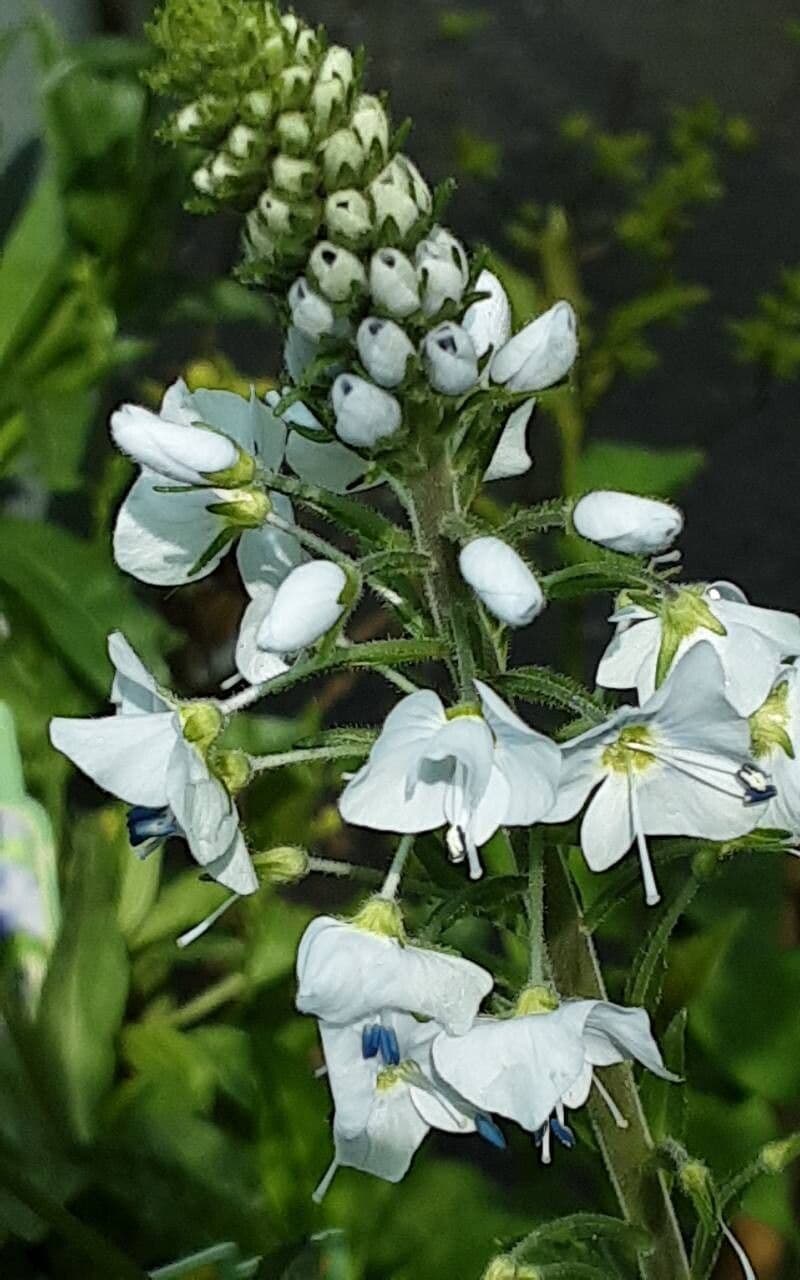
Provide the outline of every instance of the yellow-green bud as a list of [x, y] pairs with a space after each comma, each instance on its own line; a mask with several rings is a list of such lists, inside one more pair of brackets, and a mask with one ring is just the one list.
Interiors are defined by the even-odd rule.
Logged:
[[372, 157], [373, 153], [383, 158], [387, 155], [389, 144], [389, 121], [380, 99], [372, 95], [365, 95], [358, 97], [350, 122], [350, 126], [359, 139], [367, 156]]
[[277, 32], [268, 38], [259, 46], [259, 58], [264, 64], [269, 74], [273, 76], [280, 72], [285, 66], [289, 56], [284, 38], [281, 32]]
[[353, 926], [378, 935], [395, 939], [404, 944], [406, 937], [405, 928], [401, 910], [396, 901], [376, 895], [367, 900], [350, 922]]
[[252, 775], [252, 771], [247, 754], [239, 749], [226, 749], [215, 752], [213, 763], [213, 772], [223, 784], [230, 795], [234, 795], [247, 786]]
[[250, 484], [254, 478], [256, 467], [255, 459], [237, 446], [237, 460], [233, 466], [217, 472], [205, 473], [207, 482], [215, 487], [229, 489], [238, 489]]
[[678, 1171], [678, 1176], [681, 1187], [690, 1197], [706, 1197], [712, 1193], [712, 1183], [709, 1168], [699, 1160], [688, 1160]]
[[259, 489], [249, 488], [248, 489], [230, 490], [225, 500], [208, 506], [208, 510], [224, 518], [229, 525], [245, 528], [260, 528], [264, 523], [271, 510], [271, 503], [266, 493]]
[[342, 46], [332, 45], [327, 51], [320, 66], [317, 79], [322, 83], [336, 79], [347, 89], [352, 84], [354, 73], [353, 55], [348, 48]]
[[311, 161], [302, 158], [279, 155], [273, 160], [272, 175], [274, 185], [278, 191], [294, 198], [302, 198], [312, 195], [315, 190], [318, 179], [318, 169]]
[[306, 154], [310, 147], [312, 139], [312, 132], [308, 118], [303, 112], [297, 111], [283, 112], [276, 121], [276, 130], [278, 143], [281, 150], [289, 155], [302, 156]]
[[760, 1152], [760, 1162], [765, 1172], [774, 1175], [782, 1173], [792, 1161], [800, 1157], [800, 1133], [796, 1133], [785, 1139], [771, 1142], [765, 1145]]
[[223, 723], [223, 717], [218, 707], [208, 702], [198, 701], [183, 704], [177, 709], [183, 738], [205, 752], [221, 731]]
[[321, 294], [330, 301], [341, 302], [349, 300], [354, 291], [359, 292], [366, 289], [367, 281], [366, 274], [360, 260], [355, 254], [328, 241], [322, 241], [315, 246], [310, 256], [308, 264], [309, 274]]
[[305, 878], [309, 870], [309, 856], [305, 849], [295, 846], [280, 846], [254, 855], [253, 861], [262, 883], [287, 885], [296, 883]]
[[333, 191], [353, 185], [361, 176], [366, 159], [365, 150], [353, 129], [341, 128], [332, 134], [325, 144], [322, 153], [323, 178], [327, 189]]
[[308, 100], [312, 85], [312, 72], [309, 67], [301, 65], [293, 65], [281, 71], [276, 80], [276, 89], [278, 101], [283, 109], [291, 110], [303, 107]]
[[538, 1269], [527, 1264], [518, 1263], [509, 1255], [499, 1255], [491, 1260], [483, 1274], [482, 1280], [539, 1280], [540, 1274]]
[[559, 1000], [553, 991], [543, 986], [525, 987], [519, 994], [514, 1011], [514, 1016], [526, 1016], [542, 1014], [552, 1012], [559, 1007]]
[[267, 89], [255, 90], [246, 95], [240, 108], [240, 113], [244, 122], [253, 126], [259, 126], [270, 120], [273, 113], [273, 100], [271, 92]]
[[356, 189], [342, 189], [328, 196], [325, 207], [325, 222], [329, 235], [350, 245], [359, 246], [368, 238], [372, 229], [372, 221], [370, 207], [364, 195]]

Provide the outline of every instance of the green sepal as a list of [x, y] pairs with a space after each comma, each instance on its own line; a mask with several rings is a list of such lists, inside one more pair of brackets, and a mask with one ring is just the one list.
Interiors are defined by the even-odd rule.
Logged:
[[660, 687], [669, 672], [682, 641], [701, 628], [719, 636], [727, 635], [725, 627], [715, 616], [706, 602], [696, 589], [683, 589], [675, 595], [664, 598], [659, 607], [662, 625], [661, 642], [658, 655], [655, 680], [656, 687]]
[[222, 528], [211, 543], [192, 566], [189, 572], [190, 577], [194, 576], [202, 571], [216, 555], [223, 551], [227, 546], [239, 536], [240, 530], [232, 526]]

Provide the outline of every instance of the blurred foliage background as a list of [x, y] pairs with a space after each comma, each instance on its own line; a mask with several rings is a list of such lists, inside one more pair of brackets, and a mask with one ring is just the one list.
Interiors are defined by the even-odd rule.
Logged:
[[[185, 952], [174, 941], [222, 898], [170, 855], [141, 864], [129, 852], [122, 809], [107, 805], [46, 743], [49, 716], [100, 711], [109, 687], [105, 634], [119, 627], [157, 670], [189, 695], [215, 689], [228, 673], [242, 598], [228, 571], [165, 598], [134, 585], [112, 566], [109, 532], [131, 468], [108, 447], [107, 412], [124, 397], [152, 401], [179, 372], [193, 385], [263, 389], [278, 372], [278, 338], [267, 303], [228, 279], [238, 228], [182, 214], [183, 156], [153, 141], [158, 111], [142, 83], [146, 5], [107, 0], [66, 17], [86, 38], [69, 39], [50, 8], [13, 7], [0, 21], [6, 127], [0, 193], [0, 697], [8, 711], [0, 748], [0, 814], [24, 817], [23, 836], [11, 842], [0, 823], [0, 856], [30, 863], [50, 904], [48, 940], [36, 951], [6, 939], [0, 1054], [0, 1273], [9, 1280], [124, 1276], [105, 1239], [165, 1280], [176, 1257], [207, 1250], [185, 1273], [201, 1280], [257, 1275], [294, 1280], [427, 1280], [477, 1276], [497, 1244], [557, 1213], [614, 1206], [591, 1136], [548, 1172], [519, 1133], [505, 1155], [437, 1134], [398, 1189], [346, 1171], [318, 1210], [309, 1197], [328, 1160], [327, 1099], [311, 1023], [292, 1012], [295, 941], [315, 908], [351, 902], [353, 891], [334, 884], [262, 891]], [[522, 320], [564, 295], [581, 311], [583, 344], [576, 382], [530, 432], [536, 470], [484, 500], [499, 503], [606, 485], [678, 498], [688, 511], [688, 574], [736, 579], [759, 603], [798, 608], [796, 413], [800, 355], [800, 169], [796, 140], [800, 53], [791, 4], [593, 5], [538, 3], [456, 9], [432, 0], [308, 0], [303, 15], [326, 23], [334, 38], [369, 46], [373, 86], [392, 88], [396, 116], [416, 118], [413, 151], [431, 178], [460, 177], [450, 221], [461, 234], [487, 242]], [[680, 1109], [688, 1147], [722, 1176], [747, 1164], [767, 1141], [800, 1126], [800, 882], [798, 868], [756, 853], [735, 860], [698, 894], [650, 994], [675, 1063], [684, 1054], [688, 1083]], [[334, 810], [337, 774], [301, 769], [260, 780], [245, 814], [257, 848], [302, 842], [335, 859], [353, 852]], [[762, 1280], [797, 1277], [800, 1246], [798, 1183], [791, 1172], [751, 1182], [736, 1225]], [[282, 749], [328, 720], [372, 721], [384, 691], [340, 677], [243, 724], [250, 750]], [[518, 655], [539, 660], [558, 649], [585, 676], [606, 632], [601, 603], [581, 615], [539, 622]], [[421, 843], [415, 872], [438, 904], [434, 936], [480, 956], [486, 926], [447, 910], [461, 883]], [[617, 997], [644, 922], [638, 902], [628, 900], [604, 919], [597, 935]], [[509, 941], [492, 965], [513, 988], [520, 959]], [[358, 858], [382, 866], [386, 847], [376, 838]], [[25, 92], [35, 100], [35, 126], [22, 121]], [[648, 1098], [657, 1129], [664, 1098]], [[411, 899], [412, 923], [431, 923]], [[362, 615], [365, 636], [381, 622]], [[723, 1257], [718, 1276], [738, 1274]]]

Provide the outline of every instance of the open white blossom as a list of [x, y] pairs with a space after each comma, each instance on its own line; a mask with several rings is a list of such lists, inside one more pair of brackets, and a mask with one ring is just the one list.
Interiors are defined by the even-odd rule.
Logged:
[[529, 728], [488, 686], [475, 680], [481, 706], [446, 711], [436, 693], [424, 689], [401, 700], [390, 713], [366, 763], [347, 785], [338, 803], [345, 821], [379, 830], [414, 833], [447, 826], [447, 844], [454, 862], [467, 857], [472, 878], [480, 877], [482, 870], [477, 851], [501, 825], [530, 825], [543, 817], [554, 802], [559, 775], [560, 752], [552, 741]]
[[496, 352], [491, 361], [491, 379], [510, 391], [523, 392], [543, 390], [564, 378], [574, 363], [578, 353], [577, 323], [574, 311], [568, 302], [560, 301], [525, 327]]
[[143, 845], [145, 851], [170, 834], [183, 836], [193, 856], [209, 875], [238, 894], [250, 894], [259, 886], [240, 828], [235, 802], [221, 780], [212, 772], [207, 760], [206, 751], [221, 727], [221, 714], [209, 703], [180, 703], [162, 690], [123, 637], [118, 632], [109, 636], [109, 653], [116, 672], [111, 694], [117, 712], [114, 716], [85, 719], [54, 718], [49, 731], [52, 743], [100, 786], [130, 806], [129, 829], [133, 846]]
[[581, 849], [591, 870], [602, 871], [617, 863], [635, 843], [638, 849], [648, 905], [660, 901], [647, 845], [647, 835], [684, 835], [723, 841], [743, 835], [759, 824], [760, 806], [776, 794], [768, 776], [752, 762], [748, 721], [737, 714], [726, 697], [720, 660], [709, 644], [699, 644], [681, 661], [664, 685], [640, 707], [621, 707], [604, 722], [562, 745], [563, 765], [558, 800], [545, 821], [562, 823], [575, 816], [589, 799], [581, 827]]
[[646, 700], [679, 660], [700, 642], [712, 645], [723, 668], [726, 696], [741, 715], [751, 715], [766, 699], [783, 660], [800, 655], [800, 619], [796, 615], [750, 605], [744, 593], [732, 583], [716, 582], [704, 588], [691, 586], [671, 591], [650, 605], [623, 603], [610, 618], [618, 627], [599, 664], [596, 679], [600, 686], [617, 689], [636, 688], [640, 701]]
[[498, 537], [484, 536], [472, 540], [460, 551], [459, 566], [463, 577], [492, 614], [506, 624], [516, 628], [528, 625], [543, 609], [545, 601], [541, 586], [533, 573], [514, 549]]
[[575, 1140], [565, 1121], [565, 1108], [582, 1107], [594, 1086], [622, 1128], [627, 1123], [596, 1073], [596, 1069], [634, 1059], [664, 1079], [678, 1079], [666, 1069], [651, 1031], [648, 1016], [644, 1009], [628, 1008], [598, 1000], [573, 1000], [553, 1010], [505, 1018], [479, 1017], [466, 1035], [456, 1038], [441, 1033], [432, 1044], [432, 1058], [435, 1074], [475, 1106], [515, 1121], [538, 1137], [543, 1162], [550, 1163], [552, 1135], [570, 1148]]
[[652, 555], [666, 550], [682, 532], [683, 516], [679, 509], [669, 503], [618, 491], [598, 490], [587, 494], [578, 500], [573, 511], [573, 524], [578, 534], [612, 550], [627, 554]]
[[[301, 402], [293, 402], [279, 419], [275, 411], [281, 400], [280, 392], [270, 390], [265, 398], [274, 418], [283, 430], [288, 432], [285, 449], [285, 462], [303, 482], [322, 487], [331, 492], [343, 493], [363, 477], [367, 465], [361, 457], [338, 440], [330, 437], [310, 410]], [[278, 510], [274, 494], [271, 501]]]

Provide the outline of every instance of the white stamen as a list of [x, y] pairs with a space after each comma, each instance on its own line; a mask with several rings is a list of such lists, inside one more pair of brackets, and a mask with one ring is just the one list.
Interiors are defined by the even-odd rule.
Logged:
[[479, 858], [477, 848], [473, 839], [467, 837], [466, 844], [470, 878], [474, 881], [482, 878], [483, 874], [483, 868]]
[[466, 843], [463, 831], [458, 827], [454, 825], [449, 828], [446, 835], [446, 843], [452, 863], [460, 863], [464, 861], [466, 854]]
[[551, 1163], [551, 1133], [549, 1119], [545, 1125], [544, 1132], [542, 1136], [541, 1159], [541, 1164], [548, 1165]]
[[[667, 746], [660, 745], [656, 747], [646, 743], [636, 743], [634, 750], [651, 756], [666, 765], [724, 794], [741, 798], [741, 787], [735, 784], [736, 770], [732, 767], [727, 768], [714, 762], [712, 758], [701, 752], [693, 752], [687, 749], [680, 750]], [[722, 786], [702, 774], [717, 773], [734, 782], [731, 787]]]
[[609, 1110], [617, 1126], [621, 1129], [628, 1129], [628, 1122], [613, 1099], [608, 1091], [595, 1073], [593, 1076], [593, 1083], [598, 1092]]
[[325, 1174], [312, 1194], [312, 1201], [316, 1204], [321, 1204], [328, 1191], [339, 1166], [338, 1161], [334, 1158]]
[[313, 1074], [315, 1079], [324, 1078], [328, 1073], [328, 1069], [327, 1065], [323, 1065], [314, 1070]]
[[629, 794], [631, 809], [631, 813], [636, 839], [645, 891], [645, 900], [648, 906], [657, 905], [660, 901], [660, 895], [654, 873], [644, 832], [642, 826], [635, 780], [631, 768], [628, 772]]
[[177, 938], [177, 947], [186, 948], [204, 934], [228, 909], [241, 896], [235, 892], [229, 897], [208, 916], [197, 925]]
[[722, 1231], [739, 1261], [746, 1280], [758, 1280], [751, 1263], [743, 1247], [726, 1225], [722, 1223]]

